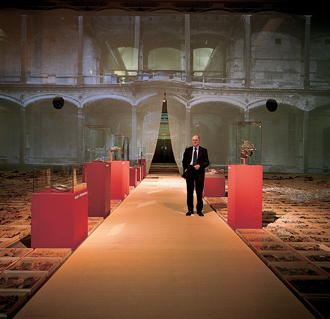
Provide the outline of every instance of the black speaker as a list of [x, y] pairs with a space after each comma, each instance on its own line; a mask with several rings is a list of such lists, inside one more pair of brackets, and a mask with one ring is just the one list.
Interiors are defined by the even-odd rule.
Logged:
[[269, 99], [268, 101], [267, 99], [266, 106], [267, 110], [271, 112], [272, 112], [276, 111], [277, 107], [277, 101], [273, 99]]
[[62, 97], [58, 96], [54, 98], [52, 103], [53, 103], [54, 108], [59, 109], [61, 109], [64, 105], [64, 99]]

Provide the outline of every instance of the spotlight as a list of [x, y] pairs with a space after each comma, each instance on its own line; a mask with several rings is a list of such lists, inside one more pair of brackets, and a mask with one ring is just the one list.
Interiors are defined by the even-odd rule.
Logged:
[[268, 111], [272, 112], [276, 111], [277, 107], [277, 101], [273, 99], [269, 99], [268, 101], [267, 99], [266, 105], [266, 109], [267, 107]]
[[61, 109], [64, 105], [64, 99], [62, 97], [58, 96], [57, 96], [53, 99], [53, 103], [52, 101], [54, 108], [59, 109]]

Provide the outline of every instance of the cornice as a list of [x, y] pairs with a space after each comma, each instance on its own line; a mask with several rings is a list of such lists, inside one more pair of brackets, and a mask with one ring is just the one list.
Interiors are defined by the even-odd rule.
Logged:
[[329, 89], [312, 89], [306, 90], [302, 88], [253, 88], [224, 86], [204, 85], [194, 83], [167, 81], [146, 81], [144, 82], [136, 82], [128, 84], [105, 84], [73, 85], [54, 85], [14, 84], [0, 84], [0, 93], [40, 94], [58, 94], [62, 93], [71, 94], [98, 93], [103, 93], [107, 92], [112, 94], [116, 92], [133, 92], [133, 94], [143, 94], [147, 91], [162, 90], [170, 89], [172, 91], [181, 91], [185, 90], [189, 93], [196, 92], [201, 93], [208, 92], [209, 94], [226, 95], [240, 95], [244, 94], [248, 95], [261, 96], [272, 94], [274, 96], [281, 96], [284, 94], [292, 94], [326, 96], [330, 95]]
[[330, 105], [330, 94], [329, 90], [311, 90], [298, 89], [246, 88], [209, 86], [185, 82], [163, 81], [147, 81], [145, 82], [136, 82], [129, 84], [91, 85], [78, 85], [74, 86], [52, 85], [10, 84], [0, 84], [0, 98], [8, 99], [23, 106], [27, 105], [34, 101], [57, 96], [61, 96], [71, 101], [79, 107], [82, 107], [88, 101], [100, 99], [122, 99], [134, 105], [145, 99], [157, 96], [163, 96], [165, 91], [168, 98], [176, 96], [181, 101], [185, 102], [187, 105], [212, 101], [223, 101], [234, 102], [238, 105], [243, 105], [246, 109], [259, 105], [268, 99], [272, 98], [282, 104], [293, 105], [303, 110], [308, 111], [323, 105]]
[[167, 10], [173, 12], [182, 12], [191, 14], [219, 10], [235, 13], [249, 13], [265, 11], [277, 11], [285, 13], [310, 14], [323, 13], [325, 4], [321, 2], [317, 6], [317, 2], [290, 0], [270, 0], [266, 1], [254, 0], [197, 0], [199, 1], [183, 0], [176, 1], [170, 0], [106, 0], [31, 0], [27, 1], [15, 0], [1, 2], [0, 8], [4, 8], [28, 10], [41, 10], [64, 9], [69, 9], [77, 11], [92, 12], [106, 10], [119, 10], [126, 12], [141, 14], [147, 14], [147, 13]]

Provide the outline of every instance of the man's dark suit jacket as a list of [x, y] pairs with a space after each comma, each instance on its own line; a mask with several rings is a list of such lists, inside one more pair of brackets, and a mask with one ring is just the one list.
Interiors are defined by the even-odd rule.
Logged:
[[[206, 149], [200, 146], [199, 147], [197, 162], [200, 166], [199, 170], [197, 172], [199, 181], [202, 182], [204, 181], [205, 173], [205, 169], [209, 164], [208, 154]], [[192, 157], [193, 149], [193, 145], [192, 147], [186, 148], [183, 158], [182, 162], [183, 168], [184, 173], [183, 173], [182, 177], [187, 178], [192, 169], [195, 170], [190, 164]]]

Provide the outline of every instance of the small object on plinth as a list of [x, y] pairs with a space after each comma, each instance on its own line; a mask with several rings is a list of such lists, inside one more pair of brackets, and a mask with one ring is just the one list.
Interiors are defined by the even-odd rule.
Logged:
[[54, 190], [58, 190], [61, 191], [66, 192], [70, 191], [70, 187], [66, 186], [68, 185], [54, 183], [53, 186]]
[[209, 171], [213, 174], [224, 174], [224, 169], [222, 169], [216, 167], [216, 168], [209, 169], [211, 170]]
[[121, 156], [122, 154], [122, 149], [119, 147], [117, 146], [115, 146], [111, 148], [110, 151], [110, 161], [114, 160], [113, 159], [112, 153], [115, 152], [120, 151]]
[[111, 152], [114, 152], [120, 150], [122, 149], [117, 146], [115, 146], [111, 148]]
[[253, 151], [255, 151], [256, 150], [254, 144], [251, 142], [247, 140], [242, 140], [242, 144], [240, 145], [239, 146], [240, 154], [240, 158], [244, 159], [243, 160], [243, 164], [245, 165], [246, 159], [247, 157], [251, 157], [253, 155]]

